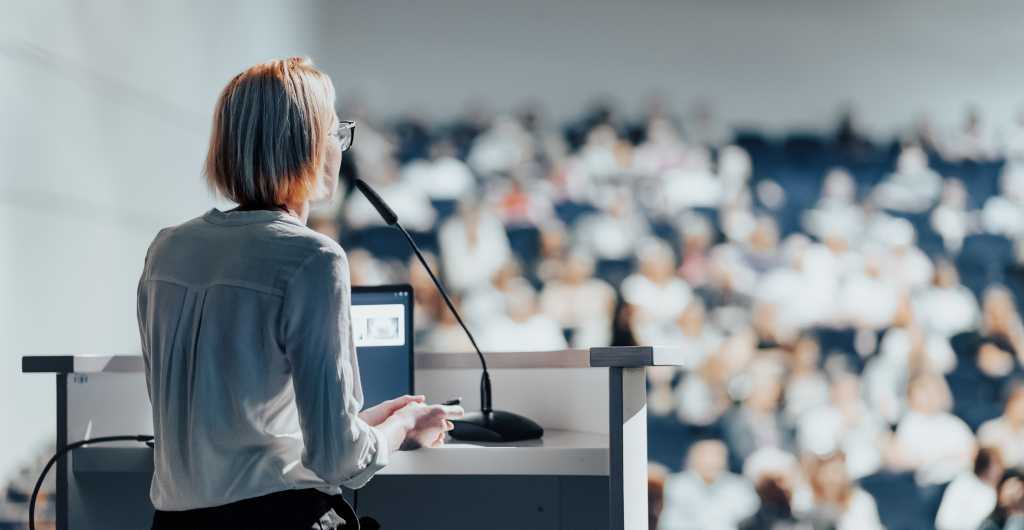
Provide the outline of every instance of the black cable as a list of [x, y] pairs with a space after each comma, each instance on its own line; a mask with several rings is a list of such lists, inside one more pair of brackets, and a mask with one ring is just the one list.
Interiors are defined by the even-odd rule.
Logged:
[[29, 510], [29, 530], [35, 530], [35, 508], [38, 494], [41, 488], [45, 478], [50, 469], [59, 459], [72, 450], [86, 445], [119, 441], [136, 441], [145, 443], [151, 441], [155, 438], [150, 435], [120, 435], [100, 437], [75, 442], [68, 445], [53, 455], [43, 469], [35, 485], [30, 499]]

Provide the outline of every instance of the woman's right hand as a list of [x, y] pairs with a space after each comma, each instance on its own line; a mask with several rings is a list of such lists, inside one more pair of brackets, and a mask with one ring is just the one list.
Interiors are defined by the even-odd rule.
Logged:
[[418, 402], [413, 402], [395, 412], [392, 417], [399, 417], [406, 421], [408, 428], [400, 447], [402, 451], [425, 447], [431, 448], [443, 445], [446, 433], [455, 427], [450, 420], [462, 417], [464, 413], [462, 406], [428, 405]]

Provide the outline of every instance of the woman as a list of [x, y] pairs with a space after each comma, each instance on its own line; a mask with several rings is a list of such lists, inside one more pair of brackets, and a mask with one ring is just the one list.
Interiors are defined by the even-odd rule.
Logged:
[[217, 102], [205, 171], [210, 187], [240, 206], [227, 212], [214, 209], [190, 221], [160, 231], [148, 251], [138, 290], [138, 319], [154, 422], [155, 464], [151, 498], [156, 509], [153, 529], [257, 528], [309, 529], [339, 503], [339, 487], [360, 488], [388, 462], [390, 453], [404, 447], [439, 446], [461, 408], [426, 405], [422, 396], [403, 396], [364, 411], [350, 318], [350, 283], [347, 258], [338, 243], [305, 227], [311, 200], [330, 197], [335, 192], [342, 153], [351, 145], [355, 123], [338, 121], [333, 109], [335, 95], [331, 80], [305, 59], [294, 58], [257, 65], [232, 78]]

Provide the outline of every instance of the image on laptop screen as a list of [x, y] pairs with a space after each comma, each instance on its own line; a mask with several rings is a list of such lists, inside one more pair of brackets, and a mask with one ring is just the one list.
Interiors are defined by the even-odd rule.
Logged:
[[408, 285], [384, 285], [386, 286], [352, 287], [352, 325], [362, 384], [365, 408], [400, 395], [413, 393], [412, 309], [413, 305], [412, 287]]

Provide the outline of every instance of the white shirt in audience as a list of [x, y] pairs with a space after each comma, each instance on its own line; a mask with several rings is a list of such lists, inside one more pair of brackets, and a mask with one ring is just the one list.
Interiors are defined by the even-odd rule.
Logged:
[[665, 172], [662, 178], [663, 188], [663, 199], [669, 213], [674, 213], [688, 208], [703, 207], [714, 207], [720, 203], [723, 192], [722, 184], [714, 174], [707, 170], [677, 168]]
[[1024, 234], [1024, 206], [1015, 201], [1003, 196], [994, 196], [986, 200], [981, 213], [981, 222], [985, 232], [1012, 237]]
[[759, 507], [760, 502], [752, 484], [744, 477], [730, 473], [723, 473], [709, 485], [696, 473], [688, 471], [670, 476], [666, 482], [664, 492], [664, 507], [657, 530], [733, 530], [738, 528], [740, 522], [754, 514]]
[[973, 433], [964, 421], [952, 414], [941, 412], [926, 415], [915, 411], [909, 411], [898, 425], [895, 435], [898, 442], [912, 454], [917, 463], [915, 477], [919, 485], [923, 486], [944, 484], [951, 481], [962, 472], [970, 469], [974, 440]]
[[603, 213], [587, 215], [580, 220], [577, 226], [576, 233], [581, 247], [598, 259], [615, 260], [629, 259], [633, 256], [638, 244], [648, 232], [648, 227], [645, 221], [638, 216], [626, 214], [619, 216]]
[[982, 481], [972, 472], [967, 471], [960, 474], [949, 485], [943, 494], [935, 523], [937, 530], [977, 530], [981, 524], [996, 506], [997, 496], [995, 489]]
[[880, 329], [890, 326], [897, 310], [899, 299], [899, 289], [894, 283], [864, 274], [859, 274], [848, 279], [841, 287], [839, 293], [839, 304], [844, 308], [842, 312], [851, 324], [874, 329]]
[[627, 303], [637, 306], [649, 317], [656, 321], [666, 321], [676, 319], [691, 301], [692, 291], [685, 281], [680, 278], [672, 278], [662, 284], [658, 284], [641, 274], [637, 273], [631, 275], [624, 280], [621, 287], [622, 296]]
[[915, 296], [913, 302], [914, 313], [921, 323], [927, 330], [945, 337], [951, 337], [959, 333], [973, 329], [977, 326], [980, 316], [979, 306], [977, 300], [968, 288], [962, 285], [948, 288], [932, 287], [927, 289]]
[[864, 404], [855, 421], [850, 422], [836, 406], [829, 405], [810, 411], [801, 418], [797, 431], [797, 444], [801, 451], [821, 456], [829, 455], [841, 450], [846, 458], [847, 471], [851, 478], [857, 479], [870, 475], [879, 470], [882, 464], [880, 441], [887, 428], [885, 421]]
[[493, 320], [484, 328], [479, 341], [479, 345], [483, 351], [540, 351], [561, 350], [567, 348], [565, 337], [560, 326], [552, 319], [541, 314], [537, 314], [523, 321], [516, 321], [510, 318], [502, 316]]
[[448, 285], [457, 290], [462, 290], [490, 284], [492, 275], [511, 257], [510, 245], [504, 227], [496, 217], [481, 211], [477, 226], [477, 232], [474, 240], [470, 241], [468, 228], [461, 217], [452, 217], [441, 228], [438, 235], [441, 251], [441, 260], [446, 274], [445, 279]]
[[439, 200], [456, 200], [473, 191], [475, 180], [471, 171], [465, 163], [453, 157], [445, 156], [432, 161], [418, 160], [407, 164], [402, 170], [402, 178], [420, 189], [432, 199]]

